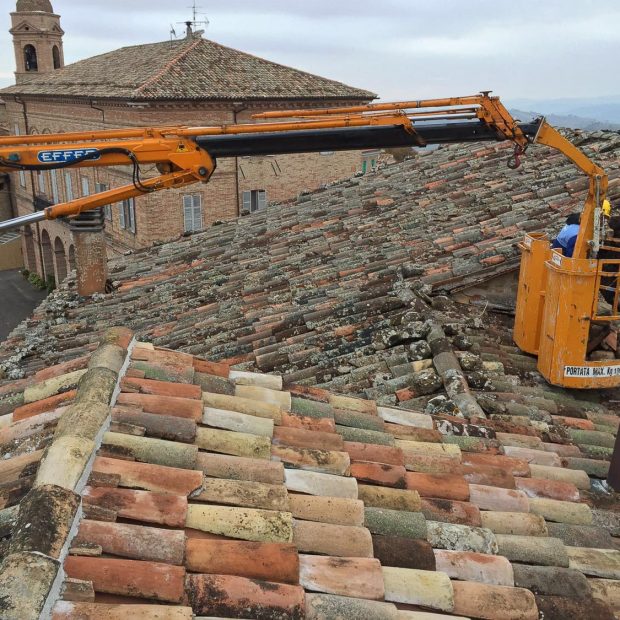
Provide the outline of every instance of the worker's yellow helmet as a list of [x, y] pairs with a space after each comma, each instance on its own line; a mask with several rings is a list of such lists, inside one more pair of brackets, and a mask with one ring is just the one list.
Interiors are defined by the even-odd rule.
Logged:
[[611, 211], [612, 207], [610, 201], [606, 199], [603, 201], [602, 208], [602, 214], [606, 217], [610, 217], [611, 215]]

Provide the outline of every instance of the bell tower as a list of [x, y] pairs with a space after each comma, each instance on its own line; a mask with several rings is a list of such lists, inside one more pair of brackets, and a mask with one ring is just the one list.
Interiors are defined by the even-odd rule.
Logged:
[[17, 0], [15, 12], [11, 13], [12, 26], [10, 30], [13, 38], [16, 62], [16, 83], [19, 84], [39, 74], [49, 73], [64, 66], [63, 38], [64, 32], [60, 25], [60, 16], [54, 13], [50, 0]]

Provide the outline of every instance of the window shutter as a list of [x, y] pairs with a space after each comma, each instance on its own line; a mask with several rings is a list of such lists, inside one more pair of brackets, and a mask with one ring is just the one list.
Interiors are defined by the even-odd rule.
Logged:
[[249, 212], [251, 212], [251, 197], [252, 195], [250, 191], [244, 191], [242, 196], [243, 200], [243, 210]]
[[135, 206], [135, 202], [134, 198], [130, 198], [128, 201], [129, 223], [129, 227], [132, 233], [136, 234], [136, 229]]
[[[26, 176], [24, 171], [19, 171], [19, 175], [20, 185], [25, 188], [26, 186]], [[15, 136], [19, 136], [20, 134], [20, 130], [19, 125], [15, 122], [14, 128], [14, 132]]]
[[202, 195], [194, 195], [193, 198], [193, 230], [196, 231], [202, 230], [203, 226], [202, 217]]
[[120, 227], [124, 230], [126, 226], [125, 223], [125, 202], [121, 202], [120, 205], [119, 213], [120, 219]]
[[[95, 193], [101, 193], [109, 190], [109, 186], [104, 183], [95, 183]], [[104, 216], [106, 220], [112, 220], [112, 210], [111, 205], [108, 204], [103, 207], [104, 212]]]
[[56, 170], [50, 170], [50, 181], [52, 197], [54, 204], [60, 203], [59, 195], [57, 178], [57, 174]]
[[65, 181], [66, 197], [67, 201], [72, 201], [73, 199], [72, 179], [70, 173], [68, 172], [66, 173], [65, 174]]
[[266, 191], [262, 190], [258, 190], [258, 210], [263, 210], [266, 206], [267, 200]]
[[90, 195], [90, 192], [89, 179], [85, 177], [81, 177], [82, 191], [82, 195], [85, 197]]
[[191, 232], [193, 229], [192, 196], [188, 195], [184, 195], [183, 198], [184, 222], [184, 232]]

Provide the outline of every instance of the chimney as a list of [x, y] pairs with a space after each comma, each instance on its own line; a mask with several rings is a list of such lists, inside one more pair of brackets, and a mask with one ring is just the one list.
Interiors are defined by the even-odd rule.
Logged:
[[185, 22], [186, 28], [186, 36], [188, 39], [193, 37], [192, 23], [191, 21], [187, 21]]
[[82, 296], [90, 296], [96, 293], [105, 293], [107, 278], [107, 258], [104, 228], [105, 228], [103, 209], [96, 209], [82, 213], [71, 221], [71, 228], [75, 240], [77, 283], [78, 294]]

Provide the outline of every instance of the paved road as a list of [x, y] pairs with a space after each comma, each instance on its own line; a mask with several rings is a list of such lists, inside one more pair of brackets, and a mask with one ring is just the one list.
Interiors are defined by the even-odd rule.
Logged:
[[0, 341], [4, 340], [9, 334], [23, 319], [27, 318], [46, 296], [46, 291], [39, 291], [26, 281], [18, 270], [0, 272]]

